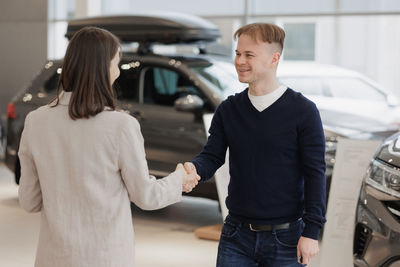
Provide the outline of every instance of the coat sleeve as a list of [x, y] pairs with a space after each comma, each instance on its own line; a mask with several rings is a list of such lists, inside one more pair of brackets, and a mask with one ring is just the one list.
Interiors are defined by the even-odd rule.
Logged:
[[30, 133], [29, 135], [30, 127], [30, 118], [29, 113], [26, 118], [24, 128], [21, 137], [19, 148], [18, 155], [20, 162], [21, 170], [21, 174], [18, 194], [19, 196], [19, 202], [22, 208], [29, 212], [37, 212], [41, 211], [42, 207], [42, 195], [39, 178], [35, 164], [32, 155], [30, 147]]
[[159, 209], [180, 201], [182, 197], [182, 188], [183, 172], [176, 171], [161, 179], [157, 179], [149, 173], [148, 167], [145, 155], [144, 142], [139, 123], [133, 117], [129, 117], [121, 127], [121, 133], [119, 143], [119, 149], [118, 162], [122, 178], [128, 191], [130, 200], [142, 209], [147, 210]]

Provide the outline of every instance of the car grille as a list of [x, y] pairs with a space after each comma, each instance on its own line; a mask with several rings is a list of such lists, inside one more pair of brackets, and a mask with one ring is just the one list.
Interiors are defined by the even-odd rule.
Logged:
[[358, 223], [356, 227], [355, 234], [353, 252], [357, 257], [363, 257], [364, 254], [369, 241], [370, 241], [372, 231], [366, 225], [359, 223]]

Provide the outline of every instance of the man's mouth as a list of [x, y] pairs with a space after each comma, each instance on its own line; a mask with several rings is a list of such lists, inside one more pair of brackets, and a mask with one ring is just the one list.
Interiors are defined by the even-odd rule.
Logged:
[[240, 73], [244, 73], [250, 71], [250, 69], [238, 69], [239, 74]]

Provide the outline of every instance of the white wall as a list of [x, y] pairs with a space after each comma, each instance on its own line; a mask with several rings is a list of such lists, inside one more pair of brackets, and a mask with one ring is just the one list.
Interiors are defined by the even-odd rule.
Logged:
[[8, 1], [2, 0], [0, 4], [0, 34], [1, 38], [0, 47], [0, 56], [1, 60], [0, 69], [0, 114], [4, 116], [8, 103], [12, 96], [31, 80], [34, 75], [39, 71], [46, 61], [47, 43], [47, 0], [32, 0], [28, 1], [20, 0], [16, 0]]
[[204, 0], [200, 1], [188, 0], [148, 0], [144, 1], [140, 0], [102, 0], [102, 10], [103, 14], [128, 13], [148, 11], [163, 11], [176, 12], [200, 15], [223, 15], [242, 14], [244, 9], [244, 0]]
[[255, 15], [263, 14], [286, 13], [304, 13], [327, 12], [332, 12], [334, 9], [334, 0], [300, 0], [302, 1], [294, 0], [278, 0], [280, 1], [272, 0], [250, 0], [251, 6], [252, 6], [251, 10]]
[[400, 43], [400, 16], [395, 17], [387, 17], [381, 20], [379, 32], [380, 34], [375, 37], [372, 33], [370, 36], [371, 42], [377, 42], [378, 44], [375, 49], [370, 49], [369, 56], [374, 55], [373, 58], [377, 58], [377, 63], [367, 64], [372, 68], [378, 69], [372, 75], [386, 87], [400, 97]]
[[315, 20], [317, 24], [316, 43], [316, 61], [329, 64], [334, 64], [361, 72], [381, 84], [388, 90], [400, 97], [400, 75], [397, 73], [400, 68], [400, 30], [400, 16], [371, 16], [367, 17], [353, 16], [351, 17], [321, 17]]

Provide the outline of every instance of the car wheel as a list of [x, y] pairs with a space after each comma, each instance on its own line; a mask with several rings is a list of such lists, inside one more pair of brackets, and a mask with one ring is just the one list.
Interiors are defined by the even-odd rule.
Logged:
[[21, 173], [20, 161], [18, 157], [17, 157], [15, 169], [15, 180], [16, 184], [20, 185], [19, 184]]

